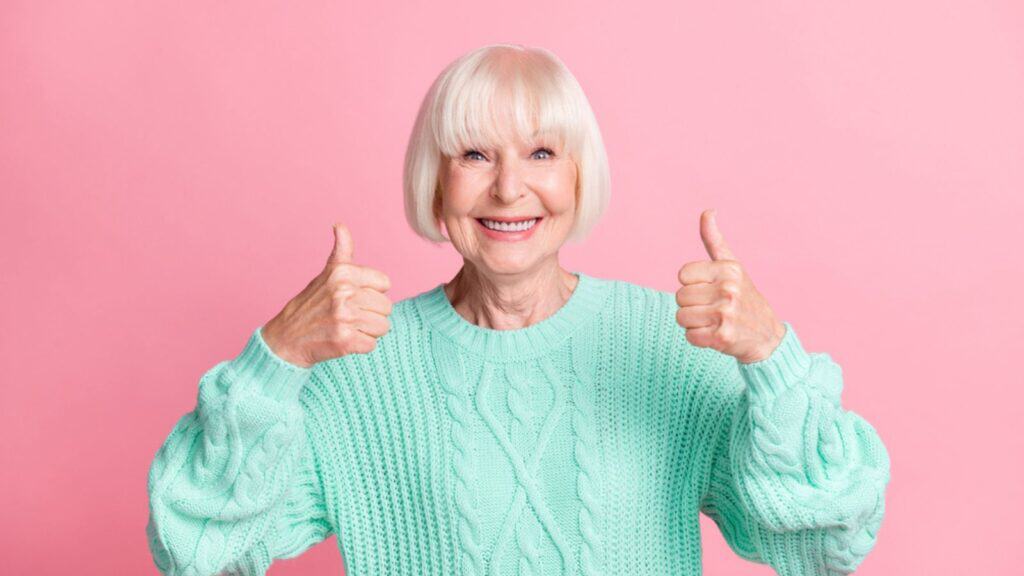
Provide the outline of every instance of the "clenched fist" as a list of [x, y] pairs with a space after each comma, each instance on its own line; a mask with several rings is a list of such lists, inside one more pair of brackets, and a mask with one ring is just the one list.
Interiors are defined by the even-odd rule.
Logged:
[[307, 368], [319, 362], [355, 353], [368, 353], [376, 348], [377, 339], [387, 333], [390, 328], [388, 316], [392, 310], [392, 302], [385, 293], [390, 287], [390, 280], [385, 274], [375, 269], [353, 263], [353, 246], [350, 232], [344, 224], [336, 223], [334, 227], [335, 243], [325, 268], [271, 320], [262, 329], [263, 338], [272, 351], [281, 358], [295, 365]]
[[765, 299], [757, 290], [741, 265], [726, 244], [714, 218], [714, 210], [704, 210], [700, 220], [700, 235], [711, 260], [686, 263], [679, 271], [678, 277], [682, 287], [676, 292], [676, 300], [680, 307], [676, 314], [677, 323], [686, 329], [685, 339], [696, 346], [709, 347], [734, 357], [744, 364], [766, 359], [783, 339], [786, 327], [775, 315]]

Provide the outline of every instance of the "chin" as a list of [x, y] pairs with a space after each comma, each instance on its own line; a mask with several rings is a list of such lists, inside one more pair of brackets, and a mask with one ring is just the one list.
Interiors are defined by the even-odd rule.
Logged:
[[515, 260], [503, 259], [496, 261], [487, 261], [483, 267], [493, 273], [511, 275], [523, 273], [528, 271], [533, 268], [537, 260], [534, 258], [524, 260], [514, 259]]

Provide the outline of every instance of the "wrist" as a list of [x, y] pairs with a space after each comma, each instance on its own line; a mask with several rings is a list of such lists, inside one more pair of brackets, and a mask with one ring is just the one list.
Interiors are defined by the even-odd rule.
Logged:
[[310, 374], [309, 370], [286, 361], [278, 356], [267, 344], [262, 335], [262, 326], [253, 332], [241, 353], [231, 361], [230, 368], [233, 374], [232, 382], [236, 382], [246, 386], [250, 386], [269, 397], [280, 400], [288, 400], [297, 398], [301, 389], [308, 380]]
[[278, 326], [274, 318], [268, 322], [260, 330], [263, 341], [273, 354], [281, 360], [299, 368], [308, 369], [314, 364], [301, 355], [292, 351], [282, 340], [278, 335]]
[[737, 358], [742, 364], [750, 364], [762, 361], [770, 357], [782, 342], [786, 335], [787, 330], [785, 324], [777, 321], [773, 329], [773, 336], [769, 343], [765, 345], [754, 354], [745, 357]]

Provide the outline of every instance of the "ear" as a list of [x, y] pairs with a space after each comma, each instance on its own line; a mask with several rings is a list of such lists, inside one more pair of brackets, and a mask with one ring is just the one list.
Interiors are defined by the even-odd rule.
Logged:
[[580, 208], [581, 192], [582, 184], [580, 176], [580, 171], [579, 164], [573, 161], [575, 167], [575, 171], [576, 175], [574, 189], [575, 187], [575, 212], [578, 214]]
[[432, 203], [432, 213], [436, 220], [440, 220], [441, 210], [442, 204], [441, 187], [439, 183], [435, 188]]
[[441, 216], [442, 204], [442, 192], [440, 184], [438, 184], [435, 190], [432, 203], [432, 213], [439, 234], [450, 242], [450, 238], [446, 235]]

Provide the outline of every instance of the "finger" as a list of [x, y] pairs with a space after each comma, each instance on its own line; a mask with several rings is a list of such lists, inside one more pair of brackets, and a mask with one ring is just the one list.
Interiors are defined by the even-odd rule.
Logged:
[[347, 227], [341, 223], [336, 223], [333, 225], [334, 231], [335, 241], [333, 249], [328, 260], [329, 263], [342, 263], [351, 262], [353, 257], [353, 244], [351, 234]]
[[695, 328], [712, 327], [718, 325], [718, 320], [717, 307], [712, 305], [699, 305], [693, 306], [680, 307], [676, 312], [676, 321], [686, 329]]
[[390, 290], [390, 279], [382, 272], [373, 268], [350, 263], [344, 263], [328, 268], [328, 282], [339, 287], [343, 284], [369, 288], [383, 292]]
[[353, 298], [356, 305], [363, 309], [384, 315], [387, 315], [391, 313], [393, 305], [390, 299], [380, 291], [369, 287], [361, 287]]
[[360, 266], [357, 275], [356, 281], [362, 286], [374, 289], [381, 292], [385, 292], [390, 289], [391, 284], [388, 276], [379, 270], [366, 266]]
[[707, 327], [689, 328], [685, 330], [686, 340], [695, 346], [704, 347], [712, 347], [715, 341], [717, 326], [705, 326]]
[[686, 264], [680, 268], [678, 275], [679, 282], [684, 285], [713, 282], [716, 278], [716, 268], [713, 262], [709, 261], [694, 261]]
[[716, 212], [715, 208], [703, 211], [700, 220], [700, 234], [706, 250], [712, 260], [721, 260], [725, 259], [736, 260], [736, 258], [728, 247], [721, 232], [718, 227], [715, 216]]
[[677, 304], [681, 307], [697, 305], [704, 305], [713, 304], [716, 300], [718, 296], [718, 290], [716, 285], [712, 283], [698, 283], [684, 286], [676, 291], [676, 298]]
[[378, 338], [387, 333], [390, 328], [390, 320], [384, 315], [365, 309], [360, 309], [354, 322], [355, 327], [361, 332], [372, 337]]
[[375, 349], [376, 341], [376, 337], [365, 333], [363, 331], [356, 329], [346, 343], [346, 352], [353, 353], [365, 353]]

